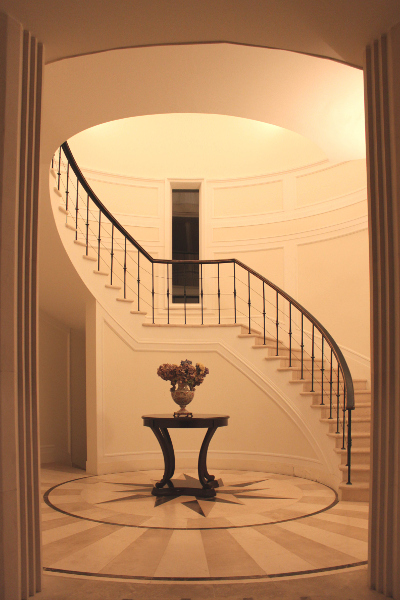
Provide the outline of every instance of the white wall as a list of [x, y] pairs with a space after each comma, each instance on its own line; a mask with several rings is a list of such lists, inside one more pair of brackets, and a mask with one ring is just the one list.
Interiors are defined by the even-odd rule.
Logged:
[[84, 469], [86, 468], [87, 451], [86, 436], [86, 357], [85, 332], [73, 329], [70, 333], [70, 403], [71, 425], [71, 465]]
[[86, 400], [85, 337], [84, 332], [69, 328], [41, 310], [39, 317], [39, 398], [40, 420], [41, 463], [50, 463], [57, 462], [84, 468], [86, 464]]
[[[141, 326], [145, 317], [133, 316], [130, 334], [98, 302], [88, 305], [87, 322], [87, 340], [89, 353], [87, 365], [88, 472], [95, 474], [142, 469], [163, 469], [163, 461], [159, 446], [151, 430], [143, 426], [142, 415], [158, 413], [172, 414], [176, 407], [171, 398], [168, 382], [161, 380], [156, 373], [158, 366], [165, 362], [178, 363], [185, 358], [209, 366], [210, 373], [197, 391], [190, 407], [194, 413], [225, 414], [231, 416], [228, 427], [218, 430], [212, 441], [209, 452], [209, 468], [229, 468], [272, 471], [313, 478], [335, 487], [339, 484], [338, 457], [333, 451], [333, 442], [319, 422], [319, 415], [309, 407], [309, 403], [298, 397], [290, 382], [290, 374], [282, 373], [276, 378], [276, 364], [266, 363], [260, 353], [251, 349], [251, 340], [237, 338], [241, 327], [225, 327], [219, 330], [213, 327], [201, 327], [194, 330], [190, 326], [164, 329]], [[205, 430], [186, 431], [171, 431], [177, 460], [176, 471], [186, 468], [196, 468], [199, 450]], [[249, 352], [256, 355], [249, 359]]]
[[[200, 245], [201, 258], [221, 259], [235, 257], [278, 285], [300, 302], [323, 323], [344, 350], [355, 375], [369, 378], [369, 284], [366, 175], [364, 159], [336, 164], [329, 163], [262, 176], [223, 180], [197, 179], [200, 189], [201, 240]], [[173, 183], [165, 179], [143, 179], [96, 172], [86, 171], [89, 182], [105, 203], [146, 250], [155, 257], [171, 257], [170, 195]], [[188, 179], [185, 185], [193, 185], [196, 180]], [[270, 293], [271, 311], [275, 296]]]
[[40, 425], [41, 463], [50, 463], [55, 462], [71, 464], [70, 439], [70, 330], [62, 324], [40, 311], [39, 320], [39, 405]]

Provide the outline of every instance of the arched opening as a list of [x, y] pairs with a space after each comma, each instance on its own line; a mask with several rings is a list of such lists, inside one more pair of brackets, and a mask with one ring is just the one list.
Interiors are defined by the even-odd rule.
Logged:
[[[225, 46], [226, 45], [208, 47], [191, 47], [184, 52], [177, 48], [142, 49], [133, 51], [116, 51], [105, 58], [113, 63], [114, 90], [104, 92], [104, 82], [100, 83], [103, 93], [102, 102], [96, 103], [95, 110], [88, 113], [85, 107], [96, 90], [92, 88], [96, 83], [96, 71], [101, 69], [102, 61], [96, 56], [73, 59], [63, 64], [49, 66], [55, 84], [57, 80], [57, 94], [61, 93], [59, 85], [66, 86], [56, 109], [60, 114], [71, 111], [70, 118], [65, 116], [51, 133], [52, 139], [60, 141], [61, 131], [66, 137], [95, 123], [112, 119], [102, 127], [110, 133], [114, 129], [126, 127], [126, 122], [119, 123], [115, 118], [132, 114], [146, 114], [161, 111], [168, 114], [151, 117], [137, 117], [131, 121], [153, 121], [165, 132], [169, 118], [178, 117], [185, 119], [185, 115], [175, 114], [183, 111], [187, 113], [202, 112], [199, 117], [212, 119], [216, 112], [231, 116], [219, 117], [220, 121], [233, 119], [225, 134], [225, 139], [228, 129], [232, 133], [234, 118], [245, 115], [249, 123], [262, 129], [263, 120], [289, 125], [295, 134], [275, 128], [269, 147], [273, 144], [277, 147], [279, 135], [293, 137], [299, 145], [296, 150], [282, 142], [280, 167], [278, 168], [277, 152], [270, 155], [270, 161], [276, 160], [274, 168], [270, 164], [255, 173], [240, 173], [242, 179], [247, 176], [247, 185], [253, 187], [260, 183], [260, 178], [269, 177], [271, 181], [262, 182], [269, 186], [284, 172], [286, 178], [279, 187], [281, 206], [273, 197], [270, 209], [250, 207], [246, 215], [238, 209], [244, 204], [232, 195], [232, 190], [238, 187], [238, 182], [233, 180], [240, 170], [240, 165], [232, 168], [232, 161], [225, 150], [225, 162], [230, 176], [231, 198], [224, 198], [222, 193], [218, 199], [220, 214], [213, 213], [213, 217], [220, 219], [220, 230], [227, 226], [221, 220], [247, 217], [248, 227], [253, 228], [259, 226], [268, 212], [279, 212], [287, 213], [284, 221], [307, 219], [324, 213], [328, 219], [327, 224], [319, 224], [321, 230], [327, 227], [331, 213], [358, 203], [361, 211], [357, 216], [362, 228], [350, 231], [351, 235], [360, 233], [365, 245], [366, 215], [365, 181], [362, 174], [363, 142], [363, 113], [362, 109], [361, 80], [358, 72], [335, 63], [323, 63], [332, 70], [329, 76], [323, 69], [317, 74], [318, 59], [283, 52]], [[126, 176], [149, 176], [145, 169], [153, 169], [152, 176], [159, 180], [163, 178], [155, 171], [154, 163], [143, 161], [142, 170], [139, 174], [136, 160], [131, 173], [124, 172], [123, 162], [136, 149], [137, 157], [143, 158], [143, 139], [149, 139], [154, 145], [154, 133], [145, 133], [141, 144], [134, 133], [135, 141], [130, 145], [128, 135], [123, 145], [126, 149], [120, 156], [114, 155], [118, 171], [100, 167], [101, 127], [88, 131], [89, 139], [96, 139], [97, 163], [89, 163], [94, 160], [93, 155], [85, 154], [89, 162], [85, 165], [99, 188], [99, 172], [103, 171], [103, 184], [107, 184], [106, 177], [118, 174]], [[184, 72], [191, 66], [198, 71], [190, 77], [190, 85], [179, 91], [170, 79], [180, 73], [175, 71], [170, 57], [186, 61]], [[292, 242], [283, 250], [283, 266], [278, 276], [294, 288], [293, 265], [297, 259]], [[325, 240], [320, 231], [318, 243], [326, 242], [318, 248], [326, 248], [327, 256], [335, 256], [336, 262], [345, 261], [345, 255], [338, 261], [337, 249], [329, 247], [342, 234], [338, 235], [343, 223], [336, 223], [336, 234]], [[336, 82], [348, 76], [349, 85], [345, 100], [333, 92]], [[241, 242], [245, 252], [259, 251], [254, 235], [247, 239], [242, 237]], [[272, 268], [279, 268], [280, 248], [268, 247]], [[304, 257], [303, 289], [310, 289], [307, 263], [309, 257], [306, 249]], [[129, 59], [138, 59], [129, 63], [135, 73], [130, 82], [126, 81], [126, 64], [124, 60], [129, 54]], [[119, 74], [124, 76], [122, 88], [127, 92], [123, 97], [115, 97]], [[146, 60], [154, 61], [157, 57], [157, 68], [153, 69], [151, 78], [146, 71]], [[182, 180], [196, 177], [190, 169], [184, 173], [179, 172], [175, 175]], [[319, 250], [320, 265], [313, 264], [311, 269], [320, 268], [322, 274], [325, 260]], [[344, 237], [352, 242], [345, 252], [353, 251], [353, 239], [346, 230]], [[210, 139], [211, 126], [203, 128], [204, 140]], [[92, 81], [88, 81], [86, 60], [91, 63]], [[228, 239], [220, 238], [220, 250], [226, 251]], [[225, 183], [221, 171], [213, 173], [213, 178]], [[253, 169], [255, 160], [259, 160], [262, 151], [253, 150]], [[288, 79], [292, 76], [295, 91], [289, 92]], [[236, 214], [226, 212], [227, 206], [234, 207], [236, 201]], [[310, 225], [306, 225], [303, 230], [305, 237], [310, 236]], [[140, 95], [137, 91], [137, 80], [144, 84]], [[199, 156], [187, 162], [199, 166]], [[343, 231], [349, 227], [349, 219], [344, 218]], [[263, 60], [265, 52], [271, 55], [268, 64]], [[79, 79], [80, 68], [85, 74], [85, 82]], [[319, 87], [310, 83], [318, 81], [321, 76], [323, 81]], [[366, 263], [366, 257], [361, 250], [358, 257]], [[324, 114], [318, 114], [318, 108], [322, 104], [325, 110]], [[202, 61], [207, 65], [207, 75], [201, 68]], [[232, 72], [227, 65], [236, 64], [236, 71]], [[48, 148], [54, 149], [54, 143], [48, 138]], [[162, 175], [166, 179], [175, 177], [167, 172]], [[210, 74], [209, 64], [218, 65]], [[117, 200], [114, 191], [110, 196], [111, 202]], [[314, 210], [318, 204], [323, 204], [323, 210]], [[299, 192], [296, 196], [290, 191], [297, 187]], [[73, 65], [68, 78], [65, 70]], [[249, 161], [247, 167], [251, 169], [251, 156], [248, 152]], [[159, 142], [156, 147], [166, 147], [165, 140], [163, 144]], [[53, 105], [50, 93], [46, 101]], [[74, 142], [79, 148], [79, 134]], [[207, 141], [202, 141], [200, 146], [207, 147]], [[308, 151], [312, 157], [306, 160], [305, 155]], [[232, 243], [237, 243], [238, 238], [231, 237]], [[260, 261], [267, 264], [266, 255]], [[186, 121], [190, 120], [191, 114], [186, 114]], [[213, 252], [219, 250], [214, 242]], [[312, 193], [319, 185], [319, 193]], [[343, 197], [352, 196], [350, 202]], [[53, 82], [50, 76], [47, 86]], [[281, 104], [286, 96], [286, 105]], [[309, 247], [303, 242], [299, 246]], [[204, 168], [201, 177], [205, 179]], [[253, 119], [258, 115], [258, 123]], [[253, 248], [245, 248], [246, 243]], [[83, 136], [80, 143], [85, 144]], [[277, 224], [277, 218], [271, 222]], [[357, 195], [364, 188], [364, 193]], [[336, 263], [334, 259], [330, 267]], [[72, 111], [70, 101], [74, 107]]]

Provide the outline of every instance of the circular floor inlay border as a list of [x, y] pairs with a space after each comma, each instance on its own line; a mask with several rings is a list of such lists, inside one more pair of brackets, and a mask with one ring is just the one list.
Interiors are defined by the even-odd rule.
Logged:
[[[92, 516], [85, 516], [82, 512], [89, 509], [81, 510], [81, 514], [76, 511], [68, 510], [66, 506], [61, 507], [49, 497], [55, 490], [78, 482], [97, 479], [99, 483], [129, 486], [136, 485], [147, 485], [148, 489], [147, 495], [143, 490], [138, 494], [134, 494], [128, 497], [123, 497], [112, 500], [106, 500], [99, 503], [103, 505], [111, 503], [114, 505], [117, 502], [139, 499], [158, 501], [150, 492], [151, 484], [121, 483], [117, 481], [106, 482], [105, 479], [112, 479], [113, 475], [98, 476], [94, 475], [73, 479], [54, 485], [45, 492], [43, 498], [45, 503], [54, 510], [60, 513], [74, 518], [106, 525], [114, 525], [118, 526], [145, 529], [186, 530], [200, 530], [205, 529], [209, 530], [246, 528], [254, 525], [261, 526], [265, 526], [294, 521], [317, 515], [327, 511], [333, 507], [338, 503], [338, 497], [335, 491], [327, 486], [299, 478], [289, 476], [280, 478], [276, 474], [266, 473], [258, 473], [259, 480], [254, 476], [255, 481], [246, 482], [242, 484], [229, 484], [217, 491], [217, 496], [216, 501], [231, 504], [239, 504], [244, 498], [247, 502], [253, 500], [297, 500], [293, 498], [262, 496], [254, 496], [253, 492], [262, 493], [266, 490], [250, 487], [264, 481], [276, 482], [277, 489], [279, 481], [283, 484], [297, 480], [299, 486], [302, 481], [304, 486], [313, 485], [318, 489], [318, 487], [323, 491], [329, 490], [329, 496], [334, 499], [320, 509], [309, 512], [300, 513], [298, 516], [290, 516], [286, 518], [277, 518], [271, 521], [267, 517], [264, 522], [261, 517], [259, 522], [255, 523], [212, 525], [211, 521], [203, 526], [153, 525], [147, 521], [151, 520], [151, 516], [142, 519], [143, 523], [137, 522], [130, 523], [121, 521], [121, 514], [116, 512], [120, 517], [119, 521], [112, 518], [96, 518]], [[194, 498], [182, 497], [182, 503], [198, 513], [199, 520], [201, 515], [206, 516], [201, 509], [201, 505], [205, 499], [199, 499], [200, 503]], [[126, 473], [122, 474], [113, 474], [118, 477], [127, 476], [131, 473]], [[92, 508], [98, 508], [99, 504], [94, 503]], [[137, 490], [123, 490], [123, 493]], [[281, 512], [285, 511], [285, 506], [282, 506]], [[230, 472], [224, 471], [225, 475], [228, 476]], [[221, 497], [225, 497], [228, 493], [227, 499], [221, 499]], [[168, 502], [170, 498], [160, 502]], [[175, 502], [181, 502], [177, 499], [174, 499]], [[238, 492], [234, 491], [237, 486]], [[229, 498], [235, 499], [230, 502]], [[295, 482], [292, 487], [296, 487]], [[218, 497], [220, 493], [220, 500]], [[134, 514], [130, 516], [133, 518]]]
[[58, 569], [47, 567], [43, 567], [43, 571], [51, 573], [57, 573], [67, 575], [74, 575], [82, 577], [92, 577], [110, 579], [144, 581], [153, 581], [169, 583], [180, 582], [211, 582], [222, 581], [226, 582], [233, 581], [233, 582], [251, 580], [267, 580], [278, 579], [286, 577], [298, 577], [329, 572], [339, 571], [351, 568], [356, 568], [367, 565], [369, 561], [360, 561], [354, 563], [294, 572], [258, 575], [251, 575], [219, 577], [151, 577], [131, 575], [119, 575], [96, 573]]

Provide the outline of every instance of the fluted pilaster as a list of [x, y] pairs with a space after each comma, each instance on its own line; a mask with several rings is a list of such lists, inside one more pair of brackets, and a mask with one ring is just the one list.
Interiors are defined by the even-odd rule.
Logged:
[[371, 587], [389, 597], [400, 599], [400, 359], [400, 24], [367, 48], [365, 66], [365, 82], [369, 195], [369, 228], [370, 234], [372, 342], [371, 346], [372, 360], [372, 471], [369, 563]]
[[42, 74], [43, 58], [41, 45], [14, 20], [0, 13], [0, 266], [0, 522], [0, 597], [5, 600], [25, 599], [40, 591], [41, 583], [39, 491], [38, 412], [37, 401], [37, 243], [39, 154]]

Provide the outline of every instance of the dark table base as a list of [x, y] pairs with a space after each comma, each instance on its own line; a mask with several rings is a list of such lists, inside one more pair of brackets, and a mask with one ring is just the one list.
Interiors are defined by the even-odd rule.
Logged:
[[187, 487], [180, 485], [183, 482], [179, 480], [171, 480], [162, 488], [154, 486], [152, 490], [152, 495], [159, 497], [183, 496], [193, 496], [201, 498], [211, 498], [217, 496], [214, 488], [219, 487], [219, 483], [216, 480], [209, 482], [210, 488], [204, 488], [198, 481], [198, 488], [194, 485]]
[[[160, 445], [164, 458], [164, 474], [161, 480], [157, 482], [152, 490], [152, 495], [160, 497], [166, 497], [186, 495], [207, 498], [211, 498], [216, 496], [215, 488], [219, 487], [218, 481], [207, 471], [207, 453], [210, 442], [218, 426], [226, 426], [229, 417], [222, 415], [204, 415], [188, 419], [172, 418], [167, 415], [143, 415], [144, 425], [151, 428]], [[175, 470], [175, 454], [168, 428], [208, 428], [200, 449], [198, 464], [198, 471], [199, 481], [193, 480], [187, 481], [192, 485], [182, 486], [183, 480], [171, 480]]]

